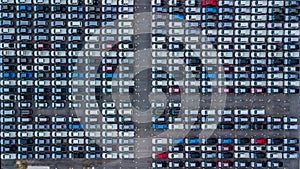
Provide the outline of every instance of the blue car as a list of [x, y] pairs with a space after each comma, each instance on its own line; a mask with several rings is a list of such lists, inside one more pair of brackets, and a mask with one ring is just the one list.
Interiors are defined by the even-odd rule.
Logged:
[[29, 5], [20, 5], [18, 6], [17, 7], [17, 11], [31, 11], [32, 9], [33, 8]]
[[217, 12], [217, 8], [209, 7], [211, 8], [204, 8], [202, 9], [202, 13], [211, 13], [216, 14]]
[[200, 139], [198, 138], [186, 138], [185, 141], [186, 144], [199, 144], [200, 143]]
[[182, 137], [182, 139], [178, 138], [180, 139], [173, 139], [173, 144], [184, 144], [185, 141]]
[[183, 14], [173, 14], [173, 18], [176, 19], [180, 20], [184, 20], [185, 18]]
[[208, 73], [210, 74], [202, 74], [202, 79], [215, 79], [216, 78], [216, 74]]
[[229, 138], [220, 138], [219, 140], [218, 138], [218, 143], [221, 144], [233, 144], [233, 139]]
[[152, 124], [152, 129], [167, 129], [168, 127], [168, 125], [166, 124]]
[[32, 73], [26, 72], [22, 72], [24, 73], [21, 73], [20, 77], [23, 78], [32, 78]]
[[69, 76], [69, 78], [84, 78], [84, 73], [70, 73]]
[[113, 73], [104, 73], [102, 76], [102, 78], [118, 78], [118, 75]]
[[83, 129], [83, 125], [81, 124], [69, 124], [69, 130], [82, 130]]
[[4, 72], [3, 74], [2, 72], [2, 77], [5, 78], [15, 78], [15, 73], [11, 72]]

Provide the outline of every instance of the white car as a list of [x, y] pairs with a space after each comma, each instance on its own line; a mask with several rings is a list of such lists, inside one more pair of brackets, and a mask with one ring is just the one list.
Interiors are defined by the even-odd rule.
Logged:
[[201, 129], [206, 130], [213, 130], [217, 129], [217, 124], [201, 124]]
[[119, 0], [118, 5], [121, 5], [124, 6], [122, 5], [127, 6], [133, 6], [134, 4], [134, 0]]
[[118, 157], [118, 153], [103, 153], [102, 156], [104, 159], [117, 159]]
[[266, 157], [269, 159], [282, 159], [282, 153], [274, 152], [268, 152], [267, 154], [266, 152]]
[[34, 137], [34, 132], [18, 132], [18, 137]]
[[234, 114], [237, 115], [248, 115], [248, 110], [244, 109], [246, 110], [240, 109], [236, 109], [235, 111], [234, 109]]
[[251, 109], [250, 112], [251, 115], [265, 115], [265, 110], [263, 109]]
[[103, 137], [118, 137], [118, 132], [116, 131], [103, 131], [102, 134]]
[[266, 148], [267, 151], [282, 151], [282, 146], [270, 145], [269, 144]]
[[[13, 138], [17, 137], [16, 132], [1, 132], [1, 137], [4, 138], [8, 138], [12, 137]], [[18, 136], [21, 135], [22, 132], [18, 132]]]
[[298, 157], [298, 153], [283, 153], [283, 159], [297, 159]]
[[284, 130], [298, 130], [298, 124], [284, 124], [283, 127]]
[[134, 150], [134, 146], [127, 145], [125, 146], [119, 146], [119, 151], [124, 152], [133, 151]]
[[201, 110], [201, 115], [215, 115], [216, 111], [215, 113], [215, 110]]
[[118, 125], [116, 124], [102, 124], [102, 128], [106, 130], [117, 130], [118, 129]]
[[184, 124], [169, 124], [168, 127], [170, 129], [178, 130], [179, 129], [184, 129]]
[[234, 153], [234, 158], [239, 159], [245, 159], [250, 158], [250, 153], [246, 152], [238, 152]]
[[162, 107], [166, 106], [164, 104], [164, 103], [153, 103], [152, 102], [151, 107], [155, 108]]
[[200, 147], [198, 146], [185, 146], [185, 151], [199, 151]]
[[283, 120], [284, 123], [297, 123], [298, 121], [297, 117], [284, 117]]
[[217, 149], [218, 148], [214, 145], [204, 145], [206, 146], [202, 145], [201, 147], [201, 151], [216, 151]]
[[156, 144], [154, 145], [159, 144], [167, 144], [168, 143], [168, 139], [166, 138], [153, 138], [152, 140], [152, 144]]
[[169, 159], [179, 159], [184, 158], [184, 154], [182, 153], [169, 153], [168, 156]]
[[64, 131], [66, 132], [63, 131], [61, 132], [52, 132], [52, 137], [68, 137], [68, 132]]
[[103, 103], [102, 104], [102, 108], [114, 108], [115, 107], [115, 103], [113, 102], [105, 102]]
[[134, 131], [127, 131], [129, 132], [125, 131], [120, 131], [119, 133], [119, 137], [134, 137]]
[[134, 153], [120, 153], [119, 156], [120, 159], [134, 159]]
[[120, 14], [119, 16], [119, 20], [134, 20], [134, 14]]
[[35, 137], [50, 137], [51, 133], [52, 132], [42, 131], [35, 131]]

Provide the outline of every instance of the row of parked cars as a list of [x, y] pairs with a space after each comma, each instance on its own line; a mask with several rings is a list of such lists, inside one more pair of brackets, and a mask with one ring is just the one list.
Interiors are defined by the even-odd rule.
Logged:
[[[172, 139], [162, 138], [153, 138], [152, 142], [153, 159], [152, 168], [172, 167], [243, 167], [252, 167], [259, 168], [269, 166], [277, 168], [283, 166], [282, 159], [297, 159], [298, 155], [299, 147], [297, 146], [298, 142], [298, 138], [224, 138], [213, 138], [203, 139], [196, 137], [192, 137], [190, 138], [176, 138]], [[249, 161], [246, 159], [260, 159], [262, 160]], [[201, 162], [195, 159], [198, 158], [203, 158]], [[235, 159], [233, 161], [226, 159]], [[221, 159], [225, 159], [225, 161]]]
[[300, 2], [296, 0], [284, 1], [285, 0], [270, 1], [270, 2], [262, 0], [255, 0], [251, 1], [243, 0], [239, 1], [229, 0], [173, 0], [169, 1], [159, 0], [152, 0], [151, 3], [152, 6], [161, 6], [165, 7], [168, 6], [174, 6], [199, 7], [197, 6], [206, 7], [249, 7], [253, 6], [262, 7], [283, 7], [281, 6], [292, 7], [299, 6]]
[[280, 144], [289, 145], [296, 145], [300, 142], [298, 138], [245, 138], [247, 137], [241, 138], [206, 138], [192, 137], [188, 137], [186, 138], [153, 138], [152, 140], [152, 144], [155, 145], [159, 145], [172, 144], [176, 145], [181, 144], [189, 144], [193, 145], [197, 144], [210, 145], [217, 145], [215, 144], [228, 145], [232, 144], [239, 145], [245, 145], [249, 144], [256, 145], [282, 145]]
[[134, 159], [134, 153], [130, 153], [126, 152], [122, 153], [107, 153], [87, 152], [76, 152], [76, 151], [71, 153], [63, 152], [57, 152], [53, 153], [47, 152], [34, 153], [34, 154], [29, 152], [25, 153], [17, 153], [19, 154], [11, 153], [5, 153], [1, 154], [1, 159], [11, 159], [28, 160], [39, 159], [37, 160], [54, 159], [64, 159], [71, 158], [69, 159], [79, 158], [84, 159], [82, 158], [89, 159], [119, 159]]
[[200, 124], [196, 122], [194, 123], [196, 124], [175, 124], [157, 123], [153, 123], [152, 125], [152, 129], [155, 130], [167, 130], [165, 129], [174, 130], [201, 130], [199, 129], [206, 130], [214, 130], [218, 129], [225, 130], [265, 130], [263, 129], [272, 130], [298, 130], [299, 126], [298, 124], [269, 124], [253, 123], [250, 124], [246, 123], [237, 123], [233, 124], [223, 123], [214, 124], [204, 123]]
[[176, 167], [183, 167], [190, 168], [199, 167], [203, 168], [220, 167], [218, 168], [227, 167], [246, 167], [261, 168], [266, 167], [279, 168], [284, 166], [283, 162], [281, 161], [275, 160], [271, 161], [245, 161], [241, 160], [229, 161], [216, 161], [218, 162], [212, 161], [199, 161], [195, 160], [189, 161], [181, 161], [175, 160], [173, 161], [168, 161], [170, 162], [162, 161], [158, 161], [152, 162], [152, 168], [157, 168]]
[[218, 117], [210, 116], [189, 115], [188, 117], [171, 117], [173, 116], [168, 117], [168, 115], [162, 115], [160, 116], [154, 117], [153, 115], [152, 120], [152, 122], [155, 123], [168, 123], [166, 122], [173, 123], [187, 122], [204, 123], [224, 123], [228, 124], [239, 123], [257, 123], [261, 124], [272, 123], [277, 123], [288, 124], [292, 123], [293, 124], [297, 124], [299, 120], [295, 117], [286, 117], [280, 118], [282, 117], [277, 117], [267, 116], [267, 117], [259, 115], [260, 116], [251, 116], [251, 117], [240, 115], [232, 117], [231, 115], [219, 116]]

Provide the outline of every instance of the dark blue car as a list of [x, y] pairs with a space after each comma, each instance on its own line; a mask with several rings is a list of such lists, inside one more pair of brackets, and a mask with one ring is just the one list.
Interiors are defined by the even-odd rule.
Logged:
[[11, 72], [5, 72], [2, 74], [3, 78], [15, 78], [15, 73]]
[[217, 12], [217, 8], [211, 7], [207, 8], [202, 8], [202, 12], [203, 14], [208, 13], [216, 14]]
[[176, 19], [180, 20], [184, 20], [185, 18], [183, 14], [173, 14], [173, 18]]
[[18, 6], [17, 7], [17, 11], [31, 11], [32, 9], [33, 8], [29, 5], [20, 5]]
[[186, 138], [185, 143], [188, 144], [200, 144], [200, 139], [198, 138]]
[[117, 74], [111, 73], [105, 73], [101, 76], [104, 78], [117, 78], [118, 77]]
[[219, 144], [233, 144], [233, 139], [231, 138], [222, 138], [218, 139]]
[[168, 127], [168, 125], [166, 124], [152, 124], [152, 129], [167, 129]]
[[24, 78], [32, 78], [32, 73], [28, 72], [24, 72], [20, 74], [22, 75], [19, 77]]
[[202, 74], [202, 79], [215, 79], [216, 78], [216, 74], [208, 73], [210, 74]]
[[177, 138], [173, 139], [173, 144], [184, 144], [185, 140], [182, 138], [175, 139]]
[[69, 124], [69, 130], [83, 130], [83, 125], [81, 124]]

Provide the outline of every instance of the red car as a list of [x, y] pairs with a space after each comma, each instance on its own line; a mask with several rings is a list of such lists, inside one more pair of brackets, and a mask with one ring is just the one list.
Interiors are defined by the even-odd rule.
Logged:
[[205, 6], [211, 6], [215, 7], [218, 6], [218, 0], [202, 0], [202, 4], [203, 8]]
[[250, 91], [251, 94], [262, 93], [264, 92], [264, 89], [262, 88], [251, 88]]
[[113, 67], [111, 66], [102, 66], [102, 71], [105, 72], [112, 72], [113, 71]]
[[49, 50], [50, 48], [50, 44], [48, 43], [37, 43], [35, 44], [34, 45], [35, 50], [36, 49], [43, 50]]
[[232, 166], [233, 163], [230, 161], [219, 161], [218, 164], [219, 169], [220, 168], [224, 168], [225, 166], [225, 168], [229, 167], [233, 167]]
[[233, 71], [233, 67], [227, 66], [219, 66], [218, 71], [221, 72], [229, 72]]
[[250, 142], [252, 143], [250, 144], [266, 144], [266, 139], [264, 138], [260, 138], [254, 139], [256, 138], [251, 138]]
[[168, 158], [168, 154], [165, 152], [163, 153], [157, 154], [157, 158], [160, 159], [164, 159]]
[[224, 88], [218, 88], [218, 93], [233, 93], [234, 90], [231, 88], [226, 87]]
[[178, 87], [169, 87], [168, 90], [169, 94], [176, 94], [180, 93], [180, 88]]
[[233, 146], [229, 145], [218, 145], [218, 151], [232, 151], [233, 150]]

